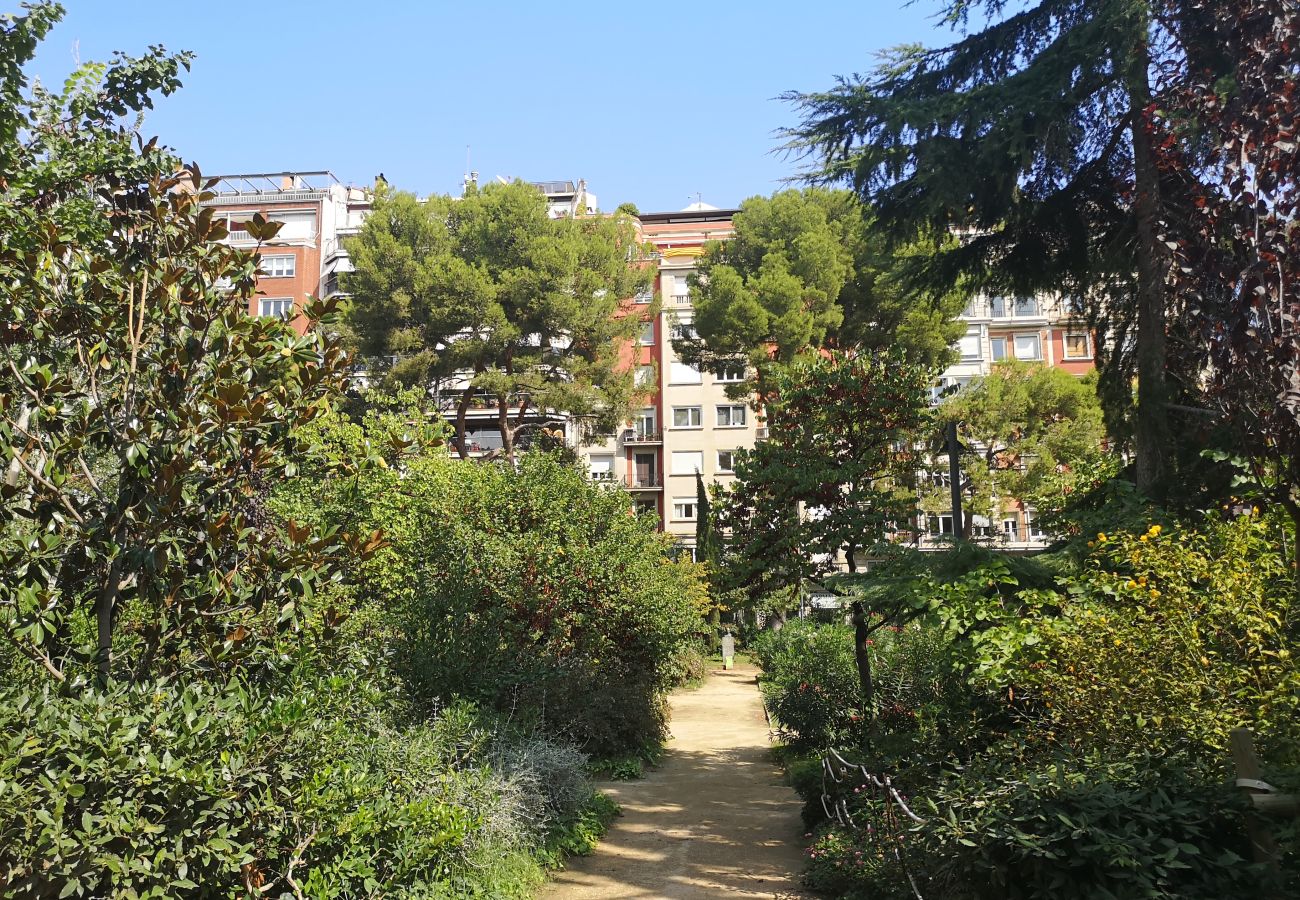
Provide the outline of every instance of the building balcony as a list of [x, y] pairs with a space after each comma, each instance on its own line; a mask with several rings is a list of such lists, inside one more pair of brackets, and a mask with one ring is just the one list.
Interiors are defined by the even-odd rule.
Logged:
[[622, 435], [622, 440], [625, 445], [655, 445], [663, 443], [663, 434], [661, 430], [639, 429], [626, 429]]
[[626, 485], [631, 490], [649, 490], [658, 491], [664, 489], [663, 476], [657, 473], [645, 474], [632, 473], [626, 476]]

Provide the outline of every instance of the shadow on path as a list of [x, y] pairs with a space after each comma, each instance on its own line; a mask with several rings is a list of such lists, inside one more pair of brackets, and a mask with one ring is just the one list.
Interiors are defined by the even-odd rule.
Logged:
[[802, 897], [799, 888], [803, 843], [797, 795], [782, 783], [780, 770], [770, 757], [768, 734], [755, 683], [757, 669], [741, 665], [730, 672], [714, 671], [699, 690], [675, 694], [672, 699], [672, 737], [662, 764], [642, 780], [599, 785], [624, 808], [593, 856], [576, 860], [539, 894], [545, 900], [585, 900], [629, 898]]

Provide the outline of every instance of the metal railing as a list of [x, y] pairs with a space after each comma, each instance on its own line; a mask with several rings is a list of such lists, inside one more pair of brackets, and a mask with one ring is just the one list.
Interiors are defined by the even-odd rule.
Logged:
[[628, 487], [632, 489], [657, 489], [663, 487], [663, 476], [658, 473], [643, 474], [631, 473], [626, 476], [625, 481]]

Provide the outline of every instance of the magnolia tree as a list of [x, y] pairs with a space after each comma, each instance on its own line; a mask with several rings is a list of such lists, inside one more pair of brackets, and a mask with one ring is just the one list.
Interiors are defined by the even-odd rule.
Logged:
[[[59, 682], [152, 675], [184, 668], [220, 673], [261, 642], [254, 639], [295, 623], [299, 606], [354, 541], [272, 518], [262, 502], [270, 483], [294, 473], [303, 425], [327, 409], [345, 371], [339, 345], [319, 328], [300, 336], [283, 320], [245, 315], [255, 284], [257, 256], [219, 243], [227, 231], [202, 202], [211, 196], [197, 167], [182, 168], [153, 142], [142, 142], [131, 124], [155, 93], [171, 93], [188, 58], [155, 48], [149, 55], [80, 68], [62, 94], [26, 90], [22, 67], [62, 10], [45, 3], [0, 24], [0, 487], [0, 627], [12, 648]], [[314, 301], [302, 312], [313, 325], [330, 315], [330, 305]], [[274, 236], [275, 226], [258, 218], [248, 230], [263, 240]]]

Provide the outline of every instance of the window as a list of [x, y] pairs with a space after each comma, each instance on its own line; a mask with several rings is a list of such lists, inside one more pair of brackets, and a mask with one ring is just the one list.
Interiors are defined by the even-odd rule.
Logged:
[[717, 453], [717, 471], [723, 473], [729, 473], [734, 471], [735, 457], [735, 450], [719, 450]]
[[642, 323], [639, 339], [640, 345], [652, 345], [655, 341], [655, 324], [652, 320]]
[[990, 338], [991, 359], [994, 361], [1001, 361], [1007, 359], [1007, 339], [1003, 337]]
[[639, 516], [649, 515], [658, 517], [658, 505], [656, 500], [652, 499], [646, 500], [637, 500], [634, 505], [635, 512]]
[[296, 258], [291, 255], [276, 255], [272, 256], [264, 255], [260, 257], [259, 265], [265, 277], [275, 278], [282, 277], [293, 277], [296, 272]]
[[978, 317], [980, 310], [980, 302], [975, 299], [971, 299], [964, 308], [962, 315], [965, 317]]
[[673, 518], [679, 520], [696, 520], [696, 499], [694, 496], [685, 498], [675, 498], [673, 502]]
[[745, 425], [747, 420], [747, 407], [741, 403], [733, 405], [720, 405], [716, 406], [717, 427], [740, 427]]
[[283, 223], [274, 240], [279, 241], [310, 240], [314, 239], [316, 234], [316, 214], [312, 211], [294, 211], [292, 212], [273, 212], [268, 214], [267, 218], [272, 221]]
[[1000, 297], [990, 298], [991, 317], [996, 318], [1004, 318], [1008, 316], [1008, 304], [1006, 298]]
[[932, 487], [948, 489], [951, 484], [950, 473], [943, 470], [936, 470], [926, 473], [927, 479]]
[[1022, 334], [1014, 336], [1014, 345], [1015, 357], [1020, 360], [1038, 360], [1042, 359], [1040, 338], [1039, 334]]
[[685, 305], [689, 303], [689, 289], [686, 275], [674, 275], [672, 278], [672, 291], [674, 298], [674, 302], [679, 305]]
[[1002, 523], [1004, 536], [1008, 541], [1019, 541], [1019, 524], [1017, 519], [1013, 518], [1003, 519]]
[[746, 367], [742, 364], [729, 364], [720, 366], [715, 371], [715, 381], [725, 383], [737, 383], [745, 380], [746, 373]]
[[1036, 298], [1028, 297], [1023, 297], [1015, 299], [1015, 315], [1031, 317], [1039, 315], [1039, 306]]
[[653, 292], [649, 290], [645, 290], [634, 295], [634, 303], [640, 305], [647, 305], [651, 303], [653, 299]]
[[1090, 359], [1092, 355], [1090, 340], [1090, 335], [1086, 332], [1067, 332], [1064, 337], [1064, 355], [1066, 359]]
[[978, 331], [966, 335], [960, 338], [958, 342], [962, 360], [967, 361], [976, 361], [982, 359], [982, 354], [981, 339]]
[[927, 531], [931, 536], [950, 535], [954, 533], [952, 515], [929, 515], [927, 518]]
[[639, 366], [636, 371], [635, 382], [637, 387], [649, 387], [653, 386], [654, 380], [654, 366]]
[[259, 315], [264, 316], [274, 316], [282, 318], [287, 318], [293, 316], [293, 300], [289, 298], [262, 298], [259, 305]]
[[674, 340], [692, 340], [697, 338], [698, 334], [694, 327], [693, 322], [687, 321], [680, 321], [673, 324], [672, 331]]
[[589, 461], [591, 480], [596, 481], [612, 481], [614, 477], [614, 458], [612, 454], [603, 454], [601, 455], [592, 455]]
[[634, 421], [634, 427], [638, 435], [642, 437], [646, 437], [654, 434], [656, 430], [656, 422], [657, 420], [655, 408], [651, 407], [640, 410]]
[[702, 427], [702, 407], [698, 406], [673, 407], [673, 427], [678, 428], [697, 428]]
[[675, 475], [692, 475], [703, 470], [703, 451], [673, 451], [671, 455], [671, 462], [672, 466], [671, 473]]
[[670, 384], [698, 384], [702, 383], [701, 373], [698, 369], [677, 361], [673, 361], [670, 367]]

